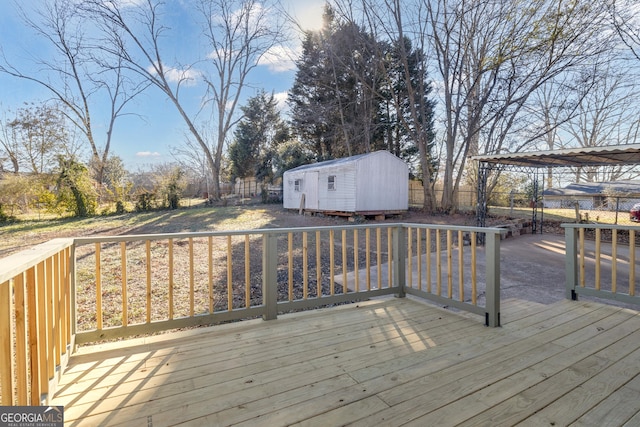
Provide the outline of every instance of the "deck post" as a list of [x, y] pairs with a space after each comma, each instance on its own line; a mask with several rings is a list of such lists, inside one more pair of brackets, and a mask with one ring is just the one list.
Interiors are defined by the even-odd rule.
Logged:
[[485, 251], [486, 257], [486, 317], [485, 321], [487, 327], [496, 327], [500, 326], [500, 233], [486, 233], [485, 237], [486, 241]]
[[389, 264], [393, 266], [393, 286], [399, 288], [396, 297], [400, 298], [404, 298], [406, 295], [405, 287], [406, 283], [406, 271], [407, 265], [406, 261], [407, 255], [407, 245], [405, 232], [407, 227], [399, 226], [394, 229], [392, 246], [393, 256], [393, 264]]
[[277, 248], [277, 235], [270, 233], [264, 233], [263, 238], [262, 268], [263, 286], [263, 303], [264, 307], [263, 320], [273, 320], [277, 318], [277, 301], [278, 297], [277, 282], [277, 261], [278, 257]]
[[572, 300], [577, 300], [578, 296], [575, 290], [578, 282], [577, 235], [578, 229], [571, 227], [565, 227], [565, 288], [566, 298]]

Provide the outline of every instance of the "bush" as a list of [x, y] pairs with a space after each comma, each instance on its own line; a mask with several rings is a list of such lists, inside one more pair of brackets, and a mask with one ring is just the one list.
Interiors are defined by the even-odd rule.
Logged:
[[115, 213], [118, 214], [122, 214], [126, 213], [126, 210], [124, 204], [121, 200], [118, 200], [116, 203]]
[[144, 212], [152, 210], [154, 207], [155, 197], [155, 193], [145, 191], [138, 195], [136, 204], [135, 208], [137, 212]]
[[13, 217], [5, 213], [4, 208], [4, 207], [1, 203], [0, 206], [0, 223], [5, 223], [12, 222], [16, 220], [15, 217]]

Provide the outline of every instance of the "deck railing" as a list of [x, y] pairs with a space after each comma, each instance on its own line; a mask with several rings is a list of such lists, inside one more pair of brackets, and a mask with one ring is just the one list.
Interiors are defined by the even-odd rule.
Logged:
[[56, 239], [0, 260], [0, 404], [4, 406], [13, 405], [35, 405], [46, 404], [54, 391], [73, 347], [73, 313], [74, 305], [70, 269], [73, 247], [73, 239]]
[[[381, 224], [326, 227], [97, 237], [56, 240], [0, 261], [0, 329], [2, 333], [0, 361], [0, 394], [4, 405], [47, 403], [73, 345], [107, 339], [122, 338], [172, 329], [259, 317], [274, 319], [281, 312], [315, 308], [391, 294], [403, 296], [407, 293], [484, 316], [487, 326], [499, 326], [500, 229], [414, 224]], [[485, 234], [486, 248], [476, 247], [478, 233]]]
[[638, 241], [637, 236], [638, 227], [630, 226], [615, 226], [603, 224], [563, 224], [565, 231], [566, 257], [566, 298], [577, 299], [579, 294], [608, 299], [634, 304], [640, 304], [640, 298], [636, 293], [637, 263], [639, 259], [636, 255]]

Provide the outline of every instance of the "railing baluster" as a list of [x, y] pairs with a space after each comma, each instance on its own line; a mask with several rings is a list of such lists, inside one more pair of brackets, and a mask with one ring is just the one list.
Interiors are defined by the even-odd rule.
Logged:
[[635, 293], [635, 253], [636, 249], [635, 238], [635, 230], [629, 230], [629, 294], [634, 297]]
[[251, 270], [250, 261], [250, 241], [248, 233], [245, 237], [245, 307], [248, 308], [251, 306], [251, 285], [250, 281], [251, 277], [250, 268]]
[[377, 264], [377, 274], [378, 284], [377, 289], [382, 289], [382, 264], [381, 259], [382, 261], [382, 255], [381, 250], [382, 252], [381, 241], [381, 229], [378, 227], [376, 230]]
[[355, 292], [359, 292], [359, 249], [358, 232], [358, 228], [353, 230], [354, 252], [354, 284]]
[[[417, 271], [418, 275], [417, 282], [418, 286], [416, 287], [420, 290], [422, 290], [422, 260], [421, 237], [421, 229], [417, 227], [416, 232], [416, 239], [417, 245], [416, 249], [417, 255]], [[412, 282], [411, 285], [412, 287]]]
[[26, 272], [18, 274], [14, 279], [15, 309], [16, 333], [16, 344], [15, 348], [16, 360], [16, 403], [19, 405], [28, 405], [28, 378], [27, 374], [28, 364], [28, 350], [27, 335], [28, 327], [27, 323], [26, 282]]
[[412, 233], [412, 229], [409, 225], [407, 228], [407, 241], [408, 247], [407, 262], [408, 264], [407, 269], [408, 281], [407, 286], [412, 288], [413, 284], [413, 265], [412, 261], [413, 255], [413, 246], [412, 242], [413, 238]]
[[394, 255], [392, 247], [393, 243], [392, 230], [389, 226], [387, 229], [387, 251], [388, 279], [387, 288], [393, 287], [394, 262], [393, 262], [395, 254]]
[[49, 383], [47, 359], [49, 346], [47, 329], [49, 329], [47, 309], [47, 289], [45, 273], [45, 260], [37, 264], [37, 276], [35, 286], [35, 292], [39, 292], [37, 309], [40, 314], [38, 317], [38, 324], [35, 329], [37, 332], [37, 339], [39, 342], [39, 359], [38, 363], [40, 368], [39, 372], [40, 376], [39, 380], [40, 384], [40, 395], [35, 402], [40, 402], [42, 395], [48, 394], [49, 390]]
[[232, 312], [233, 308], [233, 286], [232, 253], [232, 236], [228, 234], [227, 239], [227, 310]]
[[447, 296], [450, 300], [452, 297], [453, 281], [452, 258], [452, 233], [451, 229], [446, 231], [447, 247]]
[[145, 240], [146, 266], [146, 323], [151, 323], [151, 318], [152, 306], [151, 297], [152, 293], [151, 286], [151, 240]]
[[431, 234], [431, 229], [427, 228], [426, 232], [425, 243], [426, 271], [427, 289], [427, 293], [432, 293], [432, 274], [431, 247], [431, 243], [432, 239]]
[[54, 375], [61, 363], [62, 347], [62, 334], [61, 330], [62, 326], [61, 303], [60, 296], [61, 292], [60, 288], [62, 283], [62, 273], [60, 259], [60, 253], [56, 253], [52, 258], [52, 285], [53, 331], [52, 329], [54, 346], [53, 350], [54, 352]]
[[128, 324], [128, 311], [127, 288], [127, 255], [126, 242], [122, 241], [120, 245], [121, 251], [121, 269], [122, 297], [122, 326], [126, 327]]
[[464, 245], [463, 234], [462, 230], [458, 230], [458, 243], [459, 255], [458, 259], [459, 289], [458, 294], [459, 301], [464, 301], [464, 255], [463, 257], [464, 249]]
[[46, 324], [47, 346], [47, 378], [49, 381], [54, 378], [56, 365], [55, 354], [55, 316], [54, 293], [54, 288], [53, 259], [50, 257], [45, 260], [45, 270], [46, 304], [45, 312], [47, 320]]
[[472, 279], [471, 277], [472, 283], [472, 305], [477, 306], [477, 270], [476, 266], [477, 262], [476, 250], [477, 242], [477, 233], [473, 231], [470, 235], [471, 241], [471, 273]]
[[95, 266], [96, 270], [95, 274], [96, 282], [96, 315], [97, 329], [102, 331], [103, 327], [102, 298], [102, 279], [101, 256], [101, 244], [97, 241], [94, 246], [95, 250]]
[[366, 283], [367, 291], [371, 291], [371, 264], [370, 233], [370, 228], [365, 229], [365, 253], [366, 275]]
[[341, 265], [342, 271], [342, 293], [347, 293], [347, 234], [347, 230], [343, 228], [341, 237], [342, 237], [341, 241], [342, 249], [342, 267]]
[[332, 228], [329, 233], [330, 263], [330, 294], [332, 297], [335, 293], [335, 258], [334, 235], [334, 231]]
[[612, 240], [611, 245], [612, 243], [611, 268], [611, 278], [612, 282], [611, 287], [611, 292], [615, 294], [617, 291], [617, 230], [613, 228], [612, 233]]
[[323, 294], [322, 291], [322, 263], [321, 240], [321, 232], [316, 230], [316, 288], [317, 286], [316, 293], [317, 291], [316, 297], [321, 298]]
[[189, 313], [192, 318], [195, 312], [195, 275], [194, 271], [195, 267], [194, 260], [194, 244], [193, 237], [189, 237], [188, 242], [189, 266]]
[[585, 264], [585, 260], [586, 256], [585, 251], [585, 228], [581, 227], [579, 229], [579, 253], [580, 259], [579, 263], [580, 263], [579, 267], [580, 271], [580, 287], [586, 287]]
[[26, 274], [27, 280], [27, 294], [29, 314], [28, 318], [29, 338], [30, 370], [30, 405], [39, 405], [41, 400], [42, 388], [42, 371], [44, 367], [41, 363], [42, 359], [41, 355], [42, 349], [41, 333], [38, 329], [41, 323], [42, 312], [40, 310], [41, 301], [42, 296], [39, 291], [38, 280], [39, 263], [38, 265], [27, 270]]
[[303, 267], [303, 299], [307, 300], [309, 296], [308, 292], [309, 290], [308, 281], [308, 233], [303, 231], [302, 239], [303, 253], [302, 257]]
[[14, 311], [10, 280], [0, 284], [0, 388], [2, 395], [1, 405], [8, 406], [14, 405], [14, 379], [15, 375], [13, 357], [14, 351], [13, 347], [12, 318]]
[[210, 314], [214, 313], [214, 308], [215, 302], [214, 293], [213, 270], [213, 237], [208, 235], [208, 244], [207, 242], [208, 248], [208, 292], [209, 312]]
[[600, 290], [601, 284], [601, 233], [600, 229], [596, 229], [595, 232], [595, 286], [596, 290]]
[[442, 277], [441, 246], [441, 242], [440, 229], [437, 228], [435, 237], [436, 241], [436, 278], [437, 282], [436, 287], [436, 295], [441, 297], [442, 285]]
[[287, 233], [288, 241], [288, 246], [287, 244], [288, 250], [287, 249], [288, 256], [288, 300], [291, 301], [293, 300], [293, 235], [292, 231]]
[[168, 288], [168, 307], [169, 319], [173, 321], [174, 315], [174, 253], [174, 241], [171, 237], [168, 241], [168, 263], [169, 261], [168, 270], [169, 279]]

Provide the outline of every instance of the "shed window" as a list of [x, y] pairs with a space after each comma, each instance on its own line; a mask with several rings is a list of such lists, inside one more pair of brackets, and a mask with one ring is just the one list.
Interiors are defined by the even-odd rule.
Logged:
[[299, 192], [301, 191], [302, 183], [302, 179], [296, 179], [294, 182], [294, 191]]
[[328, 176], [328, 190], [335, 190], [336, 188], [335, 183], [336, 185], [336, 176], [331, 175], [333, 176]]

